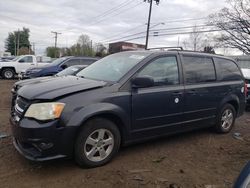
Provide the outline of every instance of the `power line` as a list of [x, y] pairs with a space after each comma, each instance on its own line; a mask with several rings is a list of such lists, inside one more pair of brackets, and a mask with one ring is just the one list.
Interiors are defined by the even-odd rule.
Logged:
[[[202, 25], [195, 25], [191, 26], [177, 27], [170, 28], [160, 29], [150, 30], [150, 32], [156, 32], [170, 30], [174, 30], [185, 29], [189, 29], [190, 27], [190, 29], [194, 27], [206, 27], [204, 26], [208, 27], [209, 25], [209, 27], [213, 25], [208, 24], [204, 24]], [[123, 39], [134, 36], [142, 34], [145, 34], [145, 31], [141, 32], [139, 32], [129, 35], [118, 38], [108, 41], [106, 42], [118, 41], [122, 39]]]
[[140, 25], [139, 25], [135, 27], [128, 30], [123, 31], [116, 34], [108, 37], [102, 41], [100, 42], [105, 42], [117, 36], [121, 36], [120, 35], [125, 33], [128, 32], [135, 30], [143, 26], [146, 26], [146, 24], [142, 24]]
[[[185, 22], [189, 21], [202, 20], [207, 19], [207, 17], [201, 17], [203, 18], [198, 18], [182, 19], [168, 20], [161, 22], [165, 24], [166, 23], [172, 23]], [[128, 30], [123, 31], [111, 36], [109, 36], [105, 39], [100, 42], [106, 42], [111, 40], [109, 39], [115, 38], [113, 37], [120, 36], [122, 34], [138, 29], [138, 28], [146, 25], [148, 24], [142, 24], [140, 25], [135, 27]], [[151, 24], [153, 24], [152, 22]]]
[[124, 7], [122, 6], [126, 4], [127, 6], [129, 3], [135, 1], [133, 0], [129, 1], [129, 2], [126, 0], [124, 2], [106, 11], [101, 14], [97, 15], [99, 16], [94, 17], [94, 19], [105, 16], [111, 13], [110, 12], [112, 13], [112, 11], [116, 10], [114, 11], [116, 11], [121, 8]]
[[110, 16], [114, 17], [123, 13], [128, 10], [134, 9], [135, 8], [144, 2], [140, 2], [136, 4], [125, 9], [124, 9], [116, 14], [112, 14], [116, 11], [113, 11], [108, 17], [104, 17], [104, 18], [97, 21], [89, 25], [91, 26], [92, 25], [96, 25], [94, 24], [100, 23], [104, 21], [110, 17]]
[[[157, 35], [157, 36], [161, 36], [176, 35], [186, 34], [199, 33], [206, 33], [220, 31], [224, 31], [221, 29], [213, 29], [211, 30], [196, 31], [194, 32], [195, 31], [181, 32], [169, 33], [165, 33]], [[143, 36], [136, 37], [134, 38], [127, 39], [124, 41], [129, 41], [139, 39], [145, 38], [146, 37], [145, 35]], [[154, 35], [150, 34], [152, 35], [148, 35], [151, 36], [156, 36]]]

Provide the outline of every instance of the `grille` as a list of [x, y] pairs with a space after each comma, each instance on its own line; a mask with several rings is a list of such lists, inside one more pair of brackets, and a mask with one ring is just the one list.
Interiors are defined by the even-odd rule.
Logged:
[[12, 111], [12, 115], [16, 121], [19, 121], [22, 117], [23, 116], [25, 111], [28, 107], [30, 103], [25, 99], [19, 96], [16, 96], [16, 98], [14, 102], [13, 101], [14, 105], [12, 108], [13, 109]]

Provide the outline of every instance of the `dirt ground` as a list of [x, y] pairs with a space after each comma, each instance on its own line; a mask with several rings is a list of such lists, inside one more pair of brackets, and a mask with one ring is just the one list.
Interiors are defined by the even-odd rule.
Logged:
[[[40, 163], [31, 162], [23, 158], [13, 147], [11, 137], [0, 139], [0, 188], [15, 187], [33, 187], [31, 188], [54, 187], [66, 188], [73, 187], [93, 187], [100, 188], [109, 187], [120, 188], [125, 187], [174, 188], [178, 187], [185, 188], [210, 188], [214, 187], [218, 188], [231, 187], [235, 179], [244, 165], [250, 158], [250, 112], [245, 112], [247, 113], [236, 121], [236, 125], [230, 134], [220, 135], [216, 134], [210, 130], [195, 131], [164, 138], [164, 139], [157, 140], [122, 148], [113, 161], [105, 166], [93, 169], [82, 169], [75, 165], [74, 160], [57, 160], [48, 162]], [[0, 80], [0, 132], [4, 132], [11, 135], [9, 120], [10, 100], [11, 96], [10, 91], [14, 81]], [[236, 132], [241, 133], [242, 139], [237, 139], [232, 136]]]

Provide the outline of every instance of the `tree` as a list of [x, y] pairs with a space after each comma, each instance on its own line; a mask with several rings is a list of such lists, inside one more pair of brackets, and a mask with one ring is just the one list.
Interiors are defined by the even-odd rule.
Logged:
[[80, 35], [77, 42], [78, 48], [80, 47], [80, 54], [78, 55], [93, 56], [94, 56], [94, 52], [92, 46], [92, 40], [89, 39], [91, 38], [87, 35], [83, 34], [81, 35]]
[[224, 8], [219, 11], [219, 12], [210, 15], [210, 20], [209, 22], [214, 25], [215, 25], [223, 31], [224, 32], [217, 37], [216, 38], [217, 42], [219, 43], [221, 47], [229, 47], [236, 48], [245, 53], [245, 54], [249, 54], [250, 52], [250, 1], [248, 0], [228, 0], [229, 8]]
[[208, 53], [215, 54], [214, 48], [210, 46], [205, 46], [204, 48], [204, 52]]
[[19, 50], [19, 55], [33, 54], [35, 53], [31, 50], [30, 46], [29, 48], [25, 47], [21, 47]]
[[[9, 33], [7, 39], [5, 41], [5, 47], [6, 51], [11, 52], [12, 55], [22, 55], [19, 52], [20, 49], [23, 48], [30, 48], [29, 34], [30, 30], [29, 29], [24, 27], [22, 30], [19, 30], [12, 32]], [[22, 50], [22, 54], [26, 52], [26, 51]], [[29, 53], [29, 50], [28, 51], [27, 49], [27, 53]]]
[[186, 49], [190, 48], [194, 51], [198, 51], [202, 49], [202, 37], [201, 33], [199, 33], [197, 26], [194, 26], [192, 30], [192, 32], [189, 37], [189, 39], [184, 41], [183, 44], [185, 48]]
[[57, 48], [56, 51], [54, 47], [47, 47], [46, 50], [47, 56], [51, 57], [55, 57], [55, 53], [57, 53], [56, 57], [63, 56], [97, 56], [102, 57], [106, 55], [106, 48], [103, 44], [99, 43], [95, 44], [93, 49], [92, 45], [92, 41], [88, 35], [83, 35], [80, 35], [76, 43], [69, 48]]
[[51, 47], [47, 47], [46, 49], [46, 53], [48, 57], [54, 58], [55, 57], [59, 57], [59, 53], [60, 49], [59, 48]]
[[101, 57], [105, 56], [107, 48], [101, 43], [97, 43], [95, 46], [96, 52], [96, 56]]

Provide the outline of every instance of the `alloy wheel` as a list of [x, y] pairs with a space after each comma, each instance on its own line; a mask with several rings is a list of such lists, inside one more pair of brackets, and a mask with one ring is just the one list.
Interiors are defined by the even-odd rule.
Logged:
[[221, 125], [223, 129], [228, 129], [232, 126], [234, 118], [234, 117], [233, 113], [231, 109], [227, 109], [223, 112], [221, 120]]
[[109, 130], [105, 129], [97, 129], [88, 136], [85, 142], [84, 149], [84, 153], [88, 160], [89, 160], [93, 162], [98, 162], [103, 160], [108, 157], [111, 153], [114, 147], [114, 136]]

